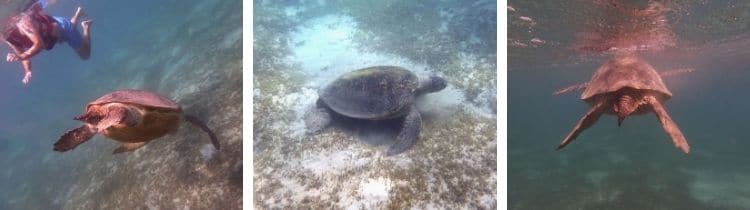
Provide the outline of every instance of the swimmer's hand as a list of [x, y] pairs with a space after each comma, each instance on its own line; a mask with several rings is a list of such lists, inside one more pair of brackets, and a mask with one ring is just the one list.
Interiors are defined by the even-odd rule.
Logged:
[[24, 84], [28, 84], [32, 76], [32, 73], [30, 72], [26, 72], [24, 78], [22, 79], [22, 83]]
[[18, 54], [17, 56], [15, 53], [8, 53], [6, 57], [6, 61], [9, 62], [15, 62], [19, 60]]

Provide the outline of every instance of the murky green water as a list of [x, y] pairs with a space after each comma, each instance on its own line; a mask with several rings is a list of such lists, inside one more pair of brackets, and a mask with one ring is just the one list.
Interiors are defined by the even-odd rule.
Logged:
[[[557, 96], [550, 94], [557, 89], [588, 80], [597, 68], [613, 55], [613, 51], [596, 52], [575, 50], [583, 31], [612, 30], [611, 25], [627, 25], [633, 22], [653, 19], [629, 19], [625, 12], [618, 15], [608, 4], [619, 3], [638, 9], [648, 8], [649, 1], [544, 1], [540, 2], [510, 1], [515, 12], [509, 12], [508, 137], [508, 187], [509, 209], [750, 209], [749, 191], [745, 186], [750, 180], [745, 164], [749, 159], [744, 148], [749, 146], [746, 121], [748, 102], [746, 90], [750, 87], [750, 65], [747, 61], [749, 39], [747, 26], [750, 8], [750, 4], [740, 1], [673, 1], [664, 3], [669, 9], [662, 13], [667, 28], [673, 35], [673, 45], [666, 45], [661, 49], [638, 50], [634, 52], [649, 62], [659, 71], [681, 68], [694, 68], [696, 72], [663, 79], [674, 95], [665, 105], [672, 118], [680, 127], [691, 146], [690, 155], [683, 154], [673, 146], [653, 114], [627, 118], [619, 128], [615, 117], [605, 115], [562, 151], [554, 151], [555, 147], [588, 109], [588, 105], [579, 99], [580, 92]], [[654, 32], [647, 26], [645, 29], [619, 28], [621, 33]], [[532, 44], [533, 37], [544, 40], [543, 44]], [[533, 20], [533, 25], [520, 17], [527, 17]], [[597, 25], [603, 21], [610, 25]], [[526, 45], [514, 44], [514, 40]]]

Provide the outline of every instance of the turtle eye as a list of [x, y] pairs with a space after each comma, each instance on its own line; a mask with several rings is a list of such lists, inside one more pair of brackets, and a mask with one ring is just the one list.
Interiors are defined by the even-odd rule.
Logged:
[[95, 124], [102, 120], [102, 116], [98, 115], [93, 115], [95, 116], [91, 116], [88, 120], [89, 123]]

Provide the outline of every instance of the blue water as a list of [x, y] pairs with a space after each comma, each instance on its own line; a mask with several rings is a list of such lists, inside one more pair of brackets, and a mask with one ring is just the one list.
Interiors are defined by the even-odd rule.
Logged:
[[[508, 189], [509, 209], [750, 209], [750, 174], [746, 149], [748, 145], [747, 120], [749, 102], [745, 97], [750, 86], [750, 65], [747, 61], [750, 39], [747, 32], [749, 3], [737, 1], [677, 1], [668, 4], [671, 8], [665, 15], [670, 31], [674, 33], [675, 45], [659, 49], [646, 49], [634, 52], [661, 71], [682, 68], [694, 68], [695, 72], [663, 79], [674, 96], [664, 104], [672, 118], [681, 128], [691, 147], [690, 153], [685, 155], [673, 146], [654, 115], [630, 116], [618, 128], [615, 116], [606, 115], [569, 145], [559, 152], [554, 149], [580, 118], [590, 107], [580, 99], [580, 92], [556, 96], [551, 95], [556, 89], [587, 81], [599, 66], [612, 56], [613, 52], [583, 52], [574, 50], [578, 32], [590, 29], [595, 21], [610, 18], [609, 24], [626, 24], [626, 17], [603, 13], [602, 8], [589, 1], [535, 2], [510, 1], [516, 12], [509, 12], [508, 137]], [[647, 1], [596, 1], [601, 2], [620, 2], [640, 8], [645, 8]], [[528, 42], [533, 38], [543, 39], [545, 43], [537, 46]], [[512, 40], [519, 40], [527, 45], [511, 45]], [[522, 16], [531, 18], [535, 24], [529, 24]]]
[[[78, 6], [82, 6], [91, 20], [92, 51], [90, 60], [82, 61], [66, 43], [60, 43], [50, 51], [44, 51], [32, 58], [33, 76], [29, 85], [21, 84], [23, 74], [19, 63], [0, 62], [0, 89], [4, 90], [0, 97], [0, 164], [4, 168], [0, 181], [0, 209], [70, 209], [153, 208], [172, 209], [185, 207], [235, 209], [241, 206], [241, 72], [241, 1], [77, 1], [51, 1], [46, 10], [50, 15], [70, 17]], [[118, 155], [110, 155], [117, 143], [102, 137], [95, 137], [74, 150], [64, 153], [52, 152], [52, 144], [67, 130], [81, 125], [71, 118], [82, 113], [85, 103], [106, 93], [121, 88], [134, 88], [154, 91], [173, 99], [182, 105], [186, 112], [194, 113], [205, 121], [219, 136], [223, 151], [213, 153], [201, 148], [209, 142], [206, 135], [186, 125], [176, 133], [153, 142], [133, 153]], [[27, 1], [11, 1], [3, 4], [3, 15], [10, 14], [15, 5], [22, 5]], [[1, 54], [5, 57], [7, 47], [3, 44]]]

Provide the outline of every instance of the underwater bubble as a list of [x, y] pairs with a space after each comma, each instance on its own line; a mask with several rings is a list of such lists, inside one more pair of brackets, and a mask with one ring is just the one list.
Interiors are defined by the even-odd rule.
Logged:
[[213, 159], [217, 151], [212, 144], [205, 144], [200, 148], [201, 157], [204, 161], [208, 161]]
[[520, 16], [519, 19], [523, 22], [532, 26], [536, 24], [536, 23], [533, 18], [525, 16]]
[[543, 40], [538, 38], [532, 38], [530, 41], [530, 43], [537, 45], [542, 45], [546, 43], [547, 42]]

